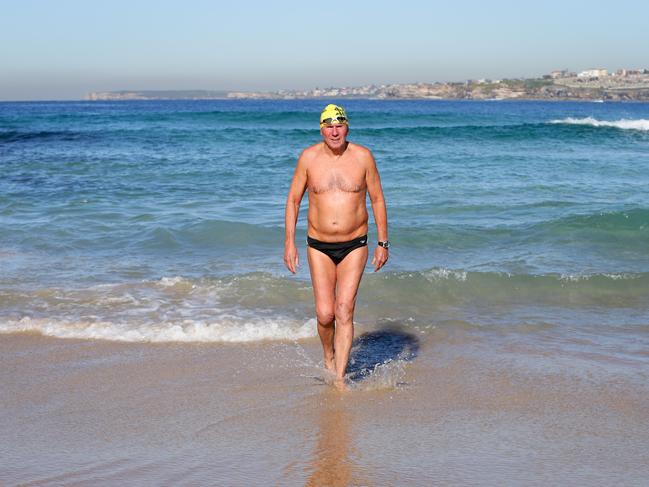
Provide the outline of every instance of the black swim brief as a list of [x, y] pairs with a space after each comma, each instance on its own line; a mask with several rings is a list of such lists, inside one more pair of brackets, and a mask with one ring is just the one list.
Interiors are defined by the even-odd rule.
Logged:
[[350, 252], [356, 249], [367, 245], [367, 235], [365, 235], [352, 240], [344, 242], [325, 242], [317, 240], [307, 236], [307, 245], [329, 256], [336, 265], [340, 263]]

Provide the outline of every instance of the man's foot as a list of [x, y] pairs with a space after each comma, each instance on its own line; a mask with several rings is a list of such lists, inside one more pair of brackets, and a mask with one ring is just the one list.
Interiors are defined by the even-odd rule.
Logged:
[[335, 374], [336, 370], [334, 357], [329, 358], [331, 359], [324, 358], [324, 363], [325, 369]]
[[349, 391], [349, 386], [345, 380], [344, 378], [337, 378], [339, 377], [335, 378], [333, 382], [333, 386], [339, 391], [341, 392], [345, 392]]

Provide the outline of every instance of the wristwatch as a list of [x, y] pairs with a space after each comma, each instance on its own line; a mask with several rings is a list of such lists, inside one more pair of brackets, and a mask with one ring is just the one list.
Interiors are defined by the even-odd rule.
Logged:
[[379, 241], [377, 245], [386, 249], [390, 249], [389, 248], [391, 245], [389, 241], [387, 240], [383, 241]]

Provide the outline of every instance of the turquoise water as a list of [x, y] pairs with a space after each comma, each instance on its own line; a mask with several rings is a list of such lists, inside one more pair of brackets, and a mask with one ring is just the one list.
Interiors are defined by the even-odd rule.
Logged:
[[[221, 101], [0, 103], [0, 330], [5, 333], [36, 331], [50, 335], [143, 341], [231, 341], [314, 336], [311, 295], [306, 264], [294, 278], [283, 267], [283, 209], [292, 172], [301, 149], [320, 140], [316, 121], [324, 101]], [[420, 329], [463, 326], [481, 330], [525, 330], [526, 341], [549, 331], [565, 338], [586, 332], [620, 348], [615, 353], [646, 361], [636, 345], [649, 342], [649, 105], [625, 103], [482, 102], [352, 100], [344, 104], [351, 118], [350, 140], [372, 148], [380, 170], [389, 211], [391, 258], [385, 270], [364, 279], [359, 302], [358, 321], [370, 326], [387, 320]], [[299, 242], [305, 241], [305, 199], [299, 221]]]

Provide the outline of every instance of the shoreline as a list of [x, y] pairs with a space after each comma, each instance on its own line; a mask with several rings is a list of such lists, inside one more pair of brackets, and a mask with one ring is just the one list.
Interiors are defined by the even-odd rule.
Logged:
[[508, 485], [611, 485], [641, 485], [648, 475], [649, 455], [644, 447], [649, 436], [649, 397], [646, 390], [614, 373], [596, 374], [580, 361], [544, 369], [550, 359], [523, 349], [492, 352], [477, 336], [466, 342], [460, 335], [423, 341], [416, 357], [399, 370], [386, 369], [367, 378], [348, 393], [337, 392], [323, 380], [318, 339], [299, 342], [263, 343], [221, 346], [188, 344], [131, 344], [12, 335], [0, 340], [1, 374], [6, 393], [0, 399], [1, 454], [5, 460], [0, 477], [7, 485], [71, 483], [82, 485], [164, 484], [169, 483], [271, 485], [391, 485], [407, 479], [411, 485]]
[[246, 99], [261, 100], [268, 99], [281, 100], [332, 99], [406, 99], [423, 100], [427, 99], [454, 100], [530, 99], [539, 100], [626, 100], [649, 101], [649, 74], [637, 74], [582, 78], [577, 76], [551, 77], [549, 75], [542, 78], [489, 80], [468, 80], [464, 82], [408, 83], [338, 87], [308, 90], [243, 91], [231, 90], [218, 91], [202, 90], [130, 90], [95, 92], [88, 93], [85, 98], [89, 100], [123, 100], [180, 98], [185, 99]]

